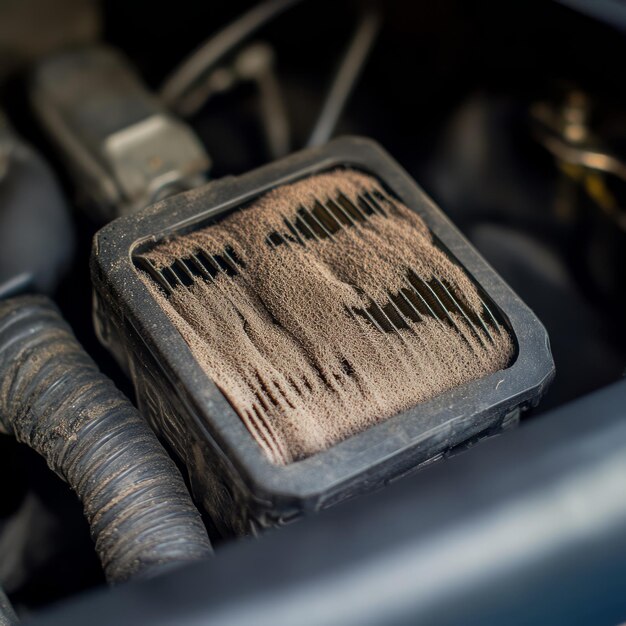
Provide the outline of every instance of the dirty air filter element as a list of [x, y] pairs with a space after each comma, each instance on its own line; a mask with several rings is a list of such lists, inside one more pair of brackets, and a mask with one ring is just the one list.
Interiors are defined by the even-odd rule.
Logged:
[[146, 286], [184, 338], [201, 367], [219, 387], [273, 463], [286, 464], [316, 453], [374, 424], [446, 390], [506, 368], [515, 351], [510, 335], [498, 322], [466, 274], [435, 245], [422, 219], [388, 194], [371, 176], [344, 169], [316, 175], [275, 189], [217, 223], [168, 241], [136, 257]]
[[168, 200], [140, 214], [115, 222], [98, 233], [93, 259], [97, 325], [100, 336], [132, 374], [143, 411], [186, 462], [196, 494], [224, 532], [244, 532], [290, 518], [306, 509], [316, 509], [391, 479], [457, 445], [510, 423], [522, 409], [536, 402], [554, 371], [544, 328], [398, 167], [371, 142], [346, 138], [319, 150], [308, 151], [238, 179], [227, 179]]

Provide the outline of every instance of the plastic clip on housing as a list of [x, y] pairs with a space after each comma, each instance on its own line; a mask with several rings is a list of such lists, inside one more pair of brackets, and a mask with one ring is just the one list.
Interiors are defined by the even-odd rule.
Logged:
[[[369, 140], [346, 138], [292, 156], [245, 175], [216, 181], [193, 193], [174, 196], [147, 210], [111, 223], [96, 235], [92, 258], [96, 327], [100, 338], [132, 376], [141, 410], [186, 464], [195, 494], [223, 533], [249, 533], [258, 528], [281, 524], [308, 511], [315, 511], [383, 484], [471, 440], [495, 432], [515, 421], [520, 412], [536, 404], [555, 373], [547, 335], [540, 322], [411, 179], [385, 152]], [[261, 398], [268, 383], [257, 372], [259, 405], [249, 415], [238, 406], [233, 394], [224, 394], [202, 364], [197, 351], [173, 323], [168, 299], [189, 291], [204, 292], [234, 284], [244, 275], [253, 284], [255, 268], [245, 263], [237, 240], [215, 257], [196, 250], [168, 265], [159, 265], [155, 250], [172, 239], [198, 242], [203, 233], [213, 242], [212, 227], [236, 218], [245, 235], [256, 235], [266, 248], [261, 253], [287, 256], [305, 248], [344, 258], [332, 248], [381, 223], [400, 206], [426, 235], [453, 276], [461, 276], [478, 308], [468, 309], [469, 296], [451, 291], [435, 274], [431, 282], [410, 276], [405, 286], [388, 296], [388, 302], [347, 311], [364, 336], [398, 354], [420, 329], [438, 328], [459, 345], [463, 338], [473, 346], [489, 346], [497, 333], [510, 339], [511, 357], [497, 370], [448, 388], [317, 451], [278, 462], [267, 455], [274, 450], [261, 409], [270, 414], [290, 394], [283, 384]], [[336, 196], [309, 210], [303, 206], [284, 207], [280, 229], [265, 233], [268, 223], [258, 207], [267, 191], [279, 201], [281, 189], [297, 181], [317, 181], [316, 175], [336, 172]], [[344, 175], [360, 181], [364, 175], [377, 182], [375, 192], [350, 199], [340, 189]], [[348, 363], [338, 374], [336, 382], [320, 375], [331, 392], [341, 393], [340, 385], [358, 385]], [[441, 373], [444, 354], [428, 354]], [[303, 398], [309, 397], [304, 385], [294, 378], [293, 383]], [[409, 253], [420, 256], [418, 238]], [[221, 336], [215, 326], [217, 343], [230, 340]], [[346, 294], [362, 297], [356, 286]], [[415, 370], [413, 379], [429, 373]], [[410, 367], [399, 360], [392, 367]], [[315, 416], [316, 406], [304, 407]]]

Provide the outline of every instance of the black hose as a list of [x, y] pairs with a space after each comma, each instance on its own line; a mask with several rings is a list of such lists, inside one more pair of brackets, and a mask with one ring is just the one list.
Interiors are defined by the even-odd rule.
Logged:
[[25, 296], [0, 302], [0, 431], [11, 433], [42, 455], [53, 470], [69, 483], [82, 502], [95, 544], [109, 582], [115, 583], [133, 578], [149, 576], [174, 565], [203, 558], [212, 552], [204, 526], [177, 469], [139, 413], [109, 379], [103, 375], [82, 348], [52, 302], [44, 296]]
[[68, 208], [57, 182], [50, 168], [39, 155], [14, 134], [0, 112], [0, 297], [31, 291], [43, 293], [53, 293], [70, 264], [73, 255], [75, 235]]

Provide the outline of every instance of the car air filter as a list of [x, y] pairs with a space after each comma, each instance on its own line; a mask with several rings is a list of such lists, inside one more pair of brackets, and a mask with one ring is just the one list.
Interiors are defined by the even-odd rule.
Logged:
[[143, 413], [186, 464], [195, 494], [222, 533], [243, 533], [289, 520], [308, 510], [316, 510], [389, 481], [453, 449], [507, 426], [539, 399], [554, 372], [546, 331], [533, 314], [488, 266], [408, 176], [376, 144], [360, 139], [341, 139], [322, 148], [301, 153], [241, 177], [224, 179], [172, 198], [106, 226], [96, 237], [92, 262], [97, 333], [131, 375]]

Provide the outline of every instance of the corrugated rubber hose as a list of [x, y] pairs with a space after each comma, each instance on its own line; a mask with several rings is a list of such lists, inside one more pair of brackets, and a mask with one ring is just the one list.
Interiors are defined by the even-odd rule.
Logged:
[[198, 512], [192, 502], [180, 473], [142, 417], [129, 401], [97, 367], [80, 345], [52, 302], [42, 296], [25, 296], [0, 302], [0, 432], [11, 433], [43, 456], [51, 468], [67, 482], [80, 498], [108, 581], [112, 583], [149, 576], [174, 565], [203, 558], [212, 553], [210, 543]]

